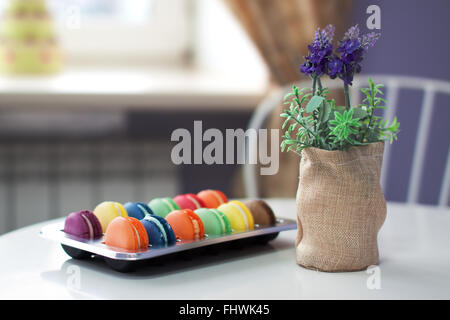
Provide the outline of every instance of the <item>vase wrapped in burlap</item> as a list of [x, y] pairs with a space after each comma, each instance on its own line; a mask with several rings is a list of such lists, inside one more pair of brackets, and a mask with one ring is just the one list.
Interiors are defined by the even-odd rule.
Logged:
[[384, 146], [383, 141], [363, 146], [354, 147], [346, 151], [328, 151], [315, 148], [307, 148], [302, 151], [300, 165], [299, 183], [296, 200], [297, 210], [298, 234], [296, 244], [297, 263], [303, 267], [330, 272], [363, 270], [372, 265], [377, 264], [379, 259], [377, 241], [377, 235], [386, 217], [386, 202], [380, 184], [380, 176]]

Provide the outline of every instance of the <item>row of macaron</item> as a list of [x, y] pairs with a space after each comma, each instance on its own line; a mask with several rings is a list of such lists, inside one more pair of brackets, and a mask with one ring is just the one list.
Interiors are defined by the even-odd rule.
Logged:
[[151, 200], [148, 204], [130, 202], [123, 204], [112, 201], [106, 201], [99, 204], [93, 212], [86, 210], [72, 213], [66, 218], [64, 232], [86, 239], [96, 239], [102, 237], [105, 233], [105, 243], [110, 246], [131, 250], [145, 249], [150, 245], [154, 247], [169, 246], [175, 244], [177, 238], [183, 240], [199, 240], [207, 236], [217, 236], [251, 230], [257, 225], [268, 226], [275, 224], [276, 220], [273, 211], [263, 200], [250, 200], [243, 202], [235, 200], [228, 201], [227, 197], [219, 190], [204, 190], [197, 194], [186, 194], [177, 196], [173, 198], [158, 198]]

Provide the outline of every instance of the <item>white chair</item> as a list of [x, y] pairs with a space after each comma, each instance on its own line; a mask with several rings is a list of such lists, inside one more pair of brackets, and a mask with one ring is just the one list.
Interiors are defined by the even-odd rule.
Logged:
[[[350, 91], [352, 106], [360, 101], [361, 93], [359, 89], [368, 85], [368, 77], [372, 78], [374, 82], [384, 84], [387, 91], [387, 108], [384, 115], [385, 119], [392, 120], [397, 111], [397, 107], [398, 93], [400, 89], [409, 89], [420, 90], [424, 92], [422, 103], [420, 118], [421, 119], [416, 137], [409, 187], [407, 195], [407, 203], [418, 203], [419, 190], [422, 179], [422, 173], [424, 168], [425, 148], [429, 137], [431, 125], [431, 121], [435, 105], [434, 103], [436, 94], [440, 93], [450, 95], [450, 82], [422, 78], [384, 75], [365, 75], [361, 76], [356, 76]], [[258, 130], [263, 127], [265, 121], [271, 112], [282, 103], [283, 97], [292, 90], [292, 84], [278, 89], [273, 92], [258, 105], [251, 118], [248, 127]], [[257, 176], [256, 165], [244, 164], [244, 182], [247, 197], [258, 198], [259, 194], [257, 184]], [[450, 149], [449, 149], [438, 202], [439, 206], [447, 206], [449, 201], [450, 185]], [[386, 142], [381, 179], [381, 183], [384, 189], [386, 185], [387, 174], [390, 161], [390, 144]], [[342, 88], [342, 81], [327, 79], [323, 81], [323, 86], [332, 89]], [[311, 86], [311, 80], [295, 83], [300, 88]], [[248, 159], [250, 150], [256, 150], [253, 146], [245, 144], [245, 153]]]

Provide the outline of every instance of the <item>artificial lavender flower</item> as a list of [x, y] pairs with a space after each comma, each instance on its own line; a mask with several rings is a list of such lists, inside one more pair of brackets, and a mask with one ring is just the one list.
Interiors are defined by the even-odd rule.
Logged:
[[342, 41], [358, 39], [360, 32], [359, 26], [357, 25], [350, 27], [343, 37]]
[[360, 45], [359, 40], [349, 39], [341, 42], [338, 48], [338, 52], [340, 53], [343, 64], [343, 69], [339, 77], [348, 85], [352, 85], [353, 78], [354, 74], [360, 71], [361, 69], [360, 63], [362, 62], [363, 49]]
[[352, 54], [359, 49], [360, 49], [360, 43], [358, 39], [347, 39], [349, 40], [342, 41], [339, 46], [338, 49], [338, 50], [341, 54], [350, 55]]
[[312, 44], [308, 46], [309, 53], [305, 58], [305, 63], [300, 67], [300, 71], [305, 74], [319, 77], [323, 74], [328, 74], [333, 80], [337, 77], [341, 78], [346, 86], [351, 85], [355, 74], [360, 72], [364, 53], [371, 47], [372, 47], [381, 35], [373, 32], [360, 36], [360, 30], [358, 25], [353, 26], [348, 29], [343, 38], [339, 43], [335, 54], [333, 54], [333, 46], [332, 42], [334, 37], [335, 29], [333, 25], [328, 25], [322, 30], [319, 28], [316, 30], [314, 40]]
[[323, 37], [327, 39], [331, 44], [332, 42], [334, 37], [335, 31], [335, 27], [333, 25], [329, 24], [323, 29], [322, 34], [323, 32]]
[[372, 32], [362, 36], [361, 42], [361, 46], [366, 50], [367, 50], [371, 47], [373, 47], [381, 35], [380, 33], [378, 33]]
[[328, 75], [329, 75], [331, 79], [335, 79], [337, 76], [341, 74], [343, 66], [343, 62], [341, 60], [338, 56], [334, 55], [331, 61], [328, 62]]
[[359, 37], [360, 31], [358, 25], [355, 25], [346, 32], [343, 39], [340, 42], [337, 50], [340, 53], [343, 66], [341, 74], [339, 75], [346, 85], [352, 85], [354, 74], [361, 72], [361, 64], [364, 52], [374, 45], [380, 35], [373, 32]]
[[332, 40], [334, 36], [334, 26], [329, 25], [324, 29], [322, 31], [319, 27], [315, 33], [314, 41], [308, 48], [310, 53], [305, 57], [306, 60], [304, 64], [300, 67], [300, 71], [308, 75], [315, 74], [313, 75], [319, 76], [327, 72], [327, 64], [333, 50]]

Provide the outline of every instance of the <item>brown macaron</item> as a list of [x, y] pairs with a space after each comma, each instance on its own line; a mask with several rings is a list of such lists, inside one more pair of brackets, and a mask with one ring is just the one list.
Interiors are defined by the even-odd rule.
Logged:
[[267, 203], [263, 200], [248, 200], [244, 202], [244, 203], [252, 214], [255, 224], [262, 226], [270, 226], [276, 224], [276, 218], [272, 210]]

